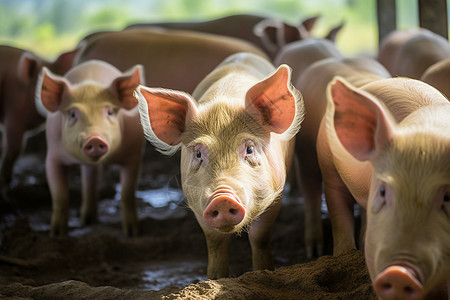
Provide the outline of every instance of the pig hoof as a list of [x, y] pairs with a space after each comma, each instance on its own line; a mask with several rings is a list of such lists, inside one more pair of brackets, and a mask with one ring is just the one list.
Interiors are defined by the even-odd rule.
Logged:
[[96, 215], [88, 214], [90, 215], [82, 216], [80, 222], [82, 227], [87, 226], [97, 223], [97, 217]]
[[52, 227], [50, 232], [50, 236], [53, 237], [63, 237], [68, 235], [68, 228], [66, 227], [56, 228]]
[[128, 237], [136, 237], [140, 235], [139, 225], [134, 225], [132, 226], [124, 226], [123, 231], [125, 236]]

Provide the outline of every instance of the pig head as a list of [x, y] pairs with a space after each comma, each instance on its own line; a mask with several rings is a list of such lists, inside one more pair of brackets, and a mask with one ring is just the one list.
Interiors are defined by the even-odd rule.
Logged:
[[247, 53], [239, 53], [228, 58], [201, 82], [192, 96], [182, 92], [160, 89], [153, 89], [140, 86], [137, 90], [141, 119], [147, 139], [163, 153], [171, 154], [181, 148], [181, 168], [182, 186], [189, 206], [193, 211], [206, 236], [208, 249], [208, 278], [228, 277], [228, 245], [230, 234], [248, 230], [255, 269], [274, 268], [270, 250], [270, 231], [281, 204], [281, 195], [284, 185], [292, 138], [298, 130], [303, 117], [303, 108], [300, 94], [290, 85], [290, 70], [285, 64], [276, 70], [266, 59]]
[[45, 122], [45, 118], [38, 113], [34, 102], [35, 94], [35, 89], [40, 69], [45, 66], [58, 74], [63, 74], [71, 67], [73, 58], [78, 49], [61, 54], [55, 61], [49, 62], [39, 57], [28, 51], [8, 46], [0, 46], [0, 84], [1, 88], [0, 105], [0, 122], [3, 126], [2, 131], [2, 144], [3, 148], [1, 160], [0, 185], [4, 188], [8, 187], [12, 179], [14, 165], [22, 149], [26, 137], [37, 133], [41, 131]]
[[136, 66], [128, 72], [122, 73], [113, 66], [101, 61], [93, 60], [77, 66], [72, 69], [63, 77], [56, 75], [44, 68], [38, 83], [37, 102], [39, 108], [47, 112], [47, 146], [46, 171], [53, 202], [51, 231], [53, 235], [67, 234], [68, 194], [67, 166], [81, 165], [82, 169], [83, 194], [81, 218], [83, 226], [96, 219], [96, 183], [101, 164], [118, 164], [121, 168], [122, 199], [123, 213], [122, 217], [124, 230], [127, 234], [137, 234], [137, 217], [135, 207], [134, 191], [137, 183], [140, 162], [144, 140], [142, 130], [138, 122], [137, 101], [132, 95], [134, 89], [142, 82], [143, 71], [141, 66]]
[[362, 88], [356, 88], [339, 77], [329, 85], [328, 94], [329, 100], [327, 114], [334, 122], [326, 124], [355, 161], [367, 162], [371, 165], [367, 170], [371, 177], [368, 187], [354, 178], [359, 173], [350, 167], [358, 164], [349, 163], [345, 172], [338, 170], [340, 175], [348, 184], [350, 192], [363, 188], [367, 190], [368, 198], [359, 202], [367, 211], [367, 226], [365, 242], [366, 261], [377, 295], [382, 299], [440, 299], [450, 276], [450, 103], [436, 90], [423, 82], [402, 78], [381, 80], [367, 85]]

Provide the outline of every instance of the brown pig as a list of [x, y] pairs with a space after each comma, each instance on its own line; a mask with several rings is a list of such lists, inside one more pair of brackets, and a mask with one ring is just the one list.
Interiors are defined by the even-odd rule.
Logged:
[[[326, 108], [326, 88], [328, 83], [337, 75], [342, 76], [357, 86], [360, 86], [368, 82], [382, 78], [390, 77], [389, 72], [379, 63], [375, 60], [367, 58], [354, 58], [332, 57], [320, 60], [310, 65], [303, 73], [297, 81], [295, 85], [303, 95], [305, 106], [307, 113], [301, 129], [296, 138], [296, 154], [299, 164], [299, 184], [305, 200], [305, 243], [308, 257], [312, 258], [315, 249], [320, 256], [323, 251], [323, 234], [321, 223], [322, 183], [322, 175], [319, 167], [316, 149], [316, 144], [318, 137], [319, 126]], [[329, 208], [330, 217], [333, 222], [333, 210]], [[336, 244], [340, 239], [334, 239], [335, 244], [334, 249], [339, 248]]]
[[39, 57], [28, 51], [8, 46], [0, 46], [0, 122], [2, 125], [2, 149], [0, 180], [0, 186], [5, 189], [11, 181], [15, 162], [21, 151], [27, 134], [31, 134], [36, 133], [43, 129], [45, 118], [38, 113], [34, 102], [35, 96], [35, 89], [38, 76], [41, 67], [45, 66], [57, 74], [63, 74], [71, 67], [73, 58], [78, 49], [61, 54], [55, 61], [49, 62]]
[[[341, 202], [350, 193], [367, 212], [367, 226], [365, 242], [366, 261], [375, 290], [380, 299], [447, 299], [446, 285], [450, 278], [450, 103], [434, 88], [420, 81], [406, 78], [394, 78], [378, 80], [358, 88], [338, 77], [329, 85], [327, 110], [320, 127], [318, 146], [319, 160], [324, 173], [325, 186], [334, 190], [328, 194], [328, 203]], [[341, 231], [350, 223], [350, 212], [341, 211], [334, 214]], [[347, 241], [353, 238], [350, 231], [346, 236], [335, 234], [333, 229], [333, 236]]]
[[281, 20], [257, 15], [239, 14], [205, 21], [193, 22], [176, 22], [132, 24], [125, 29], [141, 29], [156, 26], [171, 29], [195, 31], [232, 37], [242, 39], [252, 43], [262, 49], [268, 55], [273, 58], [280, 48], [289, 43], [310, 37], [310, 32], [319, 17], [307, 18], [298, 25], [290, 25], [285, 23]]
[[[304, 229], [306, 250], [308, 258], [312, 258], [314, 252], [314, 248], [317, 247], [317, 256], [322, 255], [322, 228], [318, 225], [321, 221], [320, 215], [321, 195], [321, 181], [320, 172], [317, 163], [312, 164], [309, 158], [315, 158], [315, 147], [304, 146], [304, 143], [313, 143], [312, 146], [315, 146], [315, 137], [311, 140], [307, 138], [308, 134], [315, 135], [317, 132], [317, 124], [315, 129], [309, 125], [313, 116], [308, 113], [306, 117], [308, 132], [301, 131], [298, 135], [299, 141], [295, 147], [297, 148], [294, 155], [302, 155], [303, 158], [294, 157], [298, 163], [294, 164], [298, 183], [304, 199], [305, 211], [305, 222]], [[291, 43], [283, 47], [274, 60], [275, 65], [287, 64], [293, 69], [292, 74], [292, 81], [297, 88], [300, 86], [300, 79], [309, 66], [321, 60], [329, 58], [334, 58], [339, 60], [343, 58], [341, 53], [332, 41], [326, 39], [314, 38], [304, 40]], [[306, 107], [307, 111], [314, 109]]]
[[202, 81], [192, 95], [177, 91], [139, 86], [137, 90], [141, 119], [147, 139], [163, 153], [170, 154], [181, 148], [181, 169], [182, 187], [188, 202], [206, 236], [208, 251], [208, 278], [228, 277], [228, 247], [231, 234], [248, 230], [251, 247], [254, 269], [274, 269], [270, 245], [271, 229], [279, 210], [286, 176], [286, 166], [290, 163], [293, 138], [299, 129], [303, 116], [303, 106], [301, 95], [290, 83], [290, 68], [283, 64], [276, 71], [274, 66], [263, 58], [249, 53], [239, 53], [229, 57]]
[[447, 39], [424, 28], [415, 28], [406, 30], [394, 31], [385, 38], [380, 45], [378, 56], [378, 60], [388, 69], [393, 76], [403, 76], [418, 79], [422, 76], [426, 69], [437, 62], [450, 57], [450, 45]]
[[242, 40], [228, 37], [195, 32], [161, 29], [128, 30], [119, 32], [101, 33], [99, 37], [94, 37], [86, 42], [76, 59], [76, 64], [93, 59], [98, 59], [107, 62], [124, 71], [136, 64], [142, 64], [146, 74], [146, 83], [150, 86], [181, 90], [192, 93], [198, 83], [222, 61], [230, 55], [239, 52], [249, 52], [264, 56], [266, 55], [254, 45]]
[[46, 124], [47, 151], [46, 162], [46, 172], [52, 200], [51, 235], [66, 235], [68, 230], [68, 203], [69, 199], [68, 180], [68, 166], [81, 165], [82, 191], [81, 224], [88, 224], [97, 218], [97, 179], [102, 164], [116, 164], [120, 166], [122, 217], [123, 230], [127, 235], [136, 235], [138, 231], [138, 221], [135, 200], [135, 191], [139, 173], [141, 158], [145, 141], [139, 119], [136, 100], [132, 95], [134, 90], [143, 80], [143, 71], [141, 66], [136, 66], [125, 74], [105, 62], [93, 60], [74, 67], [63, 77], [55, 75], [46, 68], [42, 71], [37, 88], [37, 104], [48, 113]]
[[443, 60], [434, 64], [427, 69], [422, 76], [421, 80], [427, 83], [436, 88], [441, 92], [450, 100], [450, 58]]

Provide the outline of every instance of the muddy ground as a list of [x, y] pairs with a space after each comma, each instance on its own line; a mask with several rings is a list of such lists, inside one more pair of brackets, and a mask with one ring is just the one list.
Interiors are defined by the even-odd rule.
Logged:
[[230, 249], [230, 278], [215, 280], [205, 280], [207, 255], [205, 238], [193, 215], [186, 206], [179, 185], [178, 157], [166, 158], [154, 152], [148, 144], [137, 195], [142, 236], [135, 238], [126, 238], [122, 235], [120, 220], [120, 204], [118, 200], [118, 168], [108, 167], [103, 171], [98, 223], [84, 228], [79, 226], [78, 217], [80, 201], [80, 181], [78, 168], [73, 169], [71, 175], [71, 188], [70, 233], [68, 237], [54, 238], [49, 236], [51, 205], [44, 169], [45, 147], [44, 138], [42, 134], [30, 139], [24, 154], [20, 158], [15, 169], [15, 176], [7, 198], [0, 203], [0, 299], [231, 299], [377, 299], [372, 289], [361, 251], [353, 251], [339, 257], [330, 256], [331, 252], [330, 226], [325, 211], [323, 220], [326, 237], [326, 256], [307, 262], [303, 240], [303, 206], [301, 198], [295, 193], [287, 195], [273, 231], [272, 245], [276, 266], [276, 271], [251, 271], [250, 248], [246, 234], [232, 238]]

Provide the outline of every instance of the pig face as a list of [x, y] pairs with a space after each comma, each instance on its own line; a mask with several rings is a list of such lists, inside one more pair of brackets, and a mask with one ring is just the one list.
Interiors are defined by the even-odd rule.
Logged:
[[200, 222], [224, 233], [239, 232], [249, 226], [252, 221], [278, 199], [284, 186], [285, 176], [284, 155], [286, 151], [280, 139], [290, 140], [298, 130], [302, 118], [301, 97], [290, 87], [290, 69], [283, 65], [270, 77], [250, 87], [245, 95], [245, 99], [234, 99], [218, 96], [213, 100], [197, 105], [194, 99], [189, 95], [179, 92], [141, 87], [137, 89], [140, 105], [141, 120], [148, 139], [158, 148], [167, 153], [174, 153], [181, 145], [181, 168], [182, 184], [188, 203]]
[[[181, 173], [184, 191], [190, 207], [197, 215], [202, 217], [210, 226], [224, 232], [230, 233], [239, 231], [270, 205], [273, 199], [277, 198], [280, 194], [284, 184], [283, 159], [279, 157], [274, 157], [274, 153], [283, 153], [275, 144], [270, 142], [270, 132], [244, 111], [240, 111], [225, 105], [221, 107], [214, 107], [210, 110], [203, 111], [188, 129], [190, 134], [183, 138]], [[224, 208], [229, 210], [230, 214], [221, 218], [217, 215], [221, 213], [221, 197], [228, 197], [235, 198], [235, 204]], [[219, 116], [224, 119], [217, 122]]]
[[[107, 86], [88, 80], [75, 85], [63, 77], [56, 76], [46, 69], [42, 72], [40, 88], [38, 92], [42, 106], [50, 113], [58, 113], [61, 120], [61, 142], [65, 150], [73, 157], [85, 163], [95, 164], [104, 162], [116, 151], [121, 144], [122, 138], [120, 117], [124, 110], [129, 110], [136, 106], [137, 102], [132, 96], [133, 89], [141, 83], [142, 68], [138, 66], [124, 74], [120, 74]], [[104, 66], [100, 64], [94, 67], [100, 68]]]
[[449, 121], [450, 105], [437, 91], [426, 85], [417, 81], [410, 80], [410, 84], [415, 88], [417, 98], [422, 97], [427, 99], [424, 107], [412, 113], [398, 125], [382, 104], [371, 95], [355, 88], [339, 79], [329, 86], [329, 95], [335, 103], [335, 129], [338, 137], [345, 148], [357, 159], [371, 161], [373, 173], [367, 208], [367, 225], [365, 245], [366, 261], [377, 295], [383, 299], [420, 299], [437, 288], [450, 278], [450, 125]]

